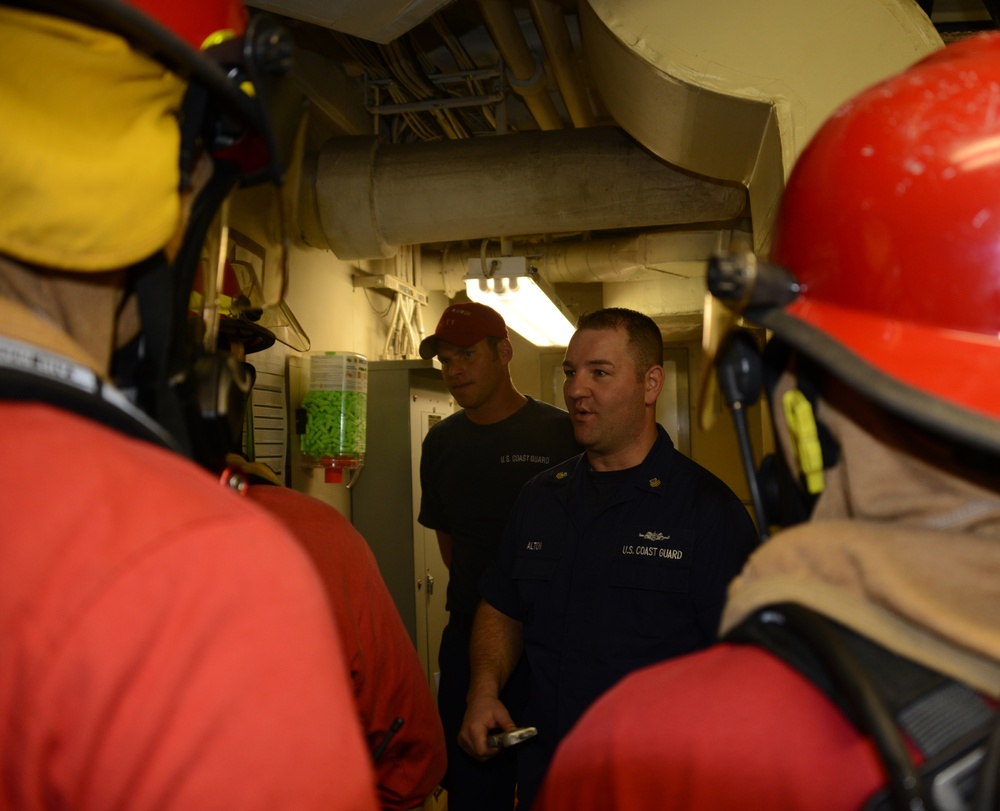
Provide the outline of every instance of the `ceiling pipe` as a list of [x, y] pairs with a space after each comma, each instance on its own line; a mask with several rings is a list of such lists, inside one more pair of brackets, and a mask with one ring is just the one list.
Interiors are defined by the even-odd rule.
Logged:
[[550, 60], [551, 67], [566, 107], [574, 126], [579, 127], [589, 127], [595, 125], [595, 118], [577, 62], [565, 16], [560, 5], [552, 0], [531, 0], [530, 5], [532, 16]]
[[535, 58], [528, 46], [509, 0], [476, 0], [487, 27], [506, 65], [509, 83], [522, 99], [541, 130], [554, 130], [563, 128], [564, 124], [548, 92], [543, 64]]
[[[659, 280], [697, 276], [704, 272], [705, 264], [713, 252], [730, 246], [735, 238], [749, 239], [749, 234], [727, 229], [680, 229], [649, 232], [620, 238], [551, 243], [546, 245], [516, 244], [512, 246], [512, 254], [528, 257], [530, 263], [549, 284], [572, 283], [606, 283]], [[481, 259], [482, 251], [474, 248], [453, 248], [435, 249], [426, 246], [421, 253], [422, 283], [427, 290], [442, 290], [450, 295], [464, 288], [463, 278], [467, 274], [469, 261]], [[486, 259], [501, 255], [498, 243], [490, 242], [485, 253]]]
[[329, 248], [342, 260], [390, 257], [403, 245], [617, 229], [636, 229], [730, 221], [745, 214], [746, 191], [739, 185], [719, 183], [678, 170], [653, 156], [617, 127], [595, 127], [456, 141], [390, 145], [369, 137], [331, 138], [314, 159], [305, 164], [300, 224], [302, 237], [310, 245]]

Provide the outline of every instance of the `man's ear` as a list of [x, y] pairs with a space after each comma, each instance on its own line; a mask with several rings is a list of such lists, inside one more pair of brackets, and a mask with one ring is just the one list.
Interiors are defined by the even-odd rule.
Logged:
[[662, 390], [664, 382], [664, 371], [662, 366], [657, 365], [649, 368], [646, 372], [644, 378], [644, 400], [646, 405], [651, 405], [655, 404]]
[[505, 365], [510, 363], [513, 357], [513, 349], [509, 338], [503, 338], [497, 345], [497, 351], [499, 358]]

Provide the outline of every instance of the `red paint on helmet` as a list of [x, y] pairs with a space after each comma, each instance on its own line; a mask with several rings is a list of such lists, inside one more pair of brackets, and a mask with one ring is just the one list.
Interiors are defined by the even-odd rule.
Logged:
[[195, 49], [200, 50], [208, 37], [220, 31], [231, 30], [235, 36], [240, 36], [244, 32], [247, 22], [247, 14], [244, 4], [239, 0], [126, 0], [129, 4], [144, 12], [190, 44]]
[[884, 374], [942, 400], [1000, 420], [1000, 184], [1000, 32], [967, 39], [934, 53], [904, 72], [865, 91], [837, 111], [816, 134], [795, 165], [783, 197], [770, 258], [791, 270], [802, 285], [802, 295], [785, 311], [830, 336]]

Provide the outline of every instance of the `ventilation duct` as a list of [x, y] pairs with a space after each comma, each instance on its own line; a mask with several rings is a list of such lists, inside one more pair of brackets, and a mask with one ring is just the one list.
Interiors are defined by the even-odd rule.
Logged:
[[774, 0], [748, 7], [729, 0], [693, 0], [665, 3], [660, 0], [581, 0], [579, 7], [582, 35], [589, 73], [601, 99], [618, 124], [652, 152], [672, 164], [702, 175], [745, 185], [749, 190], [756, 249], [766, 251], [778, 199], [793, 161], [821, 122], [841, 103], [870, 84], [905, 67], [943, 45], [940, 37], [917, 3], [894, 0]]
[[342, 260], [390, 257], [403, 245], [615, 229], [661, 228], [670, 225], [726, 222], [745, 213], [746, 191], [738, 185], [709, 181], [671, 167], [649, 153], [616, 127], [599, 127], [447, 142], [387, 145], [370, 138], [336, 138], [328, 142], [311, 166], [314, 177], [305, 181], [302, 230], [307, 243], [329, 248]]
[[324, 0], [248, 0], [247, 5], [294, 19], [349, 34], [378, 43], [386, 44], [402, 35], [428, 18], [452, 0], [338, 0], [331, 2]]

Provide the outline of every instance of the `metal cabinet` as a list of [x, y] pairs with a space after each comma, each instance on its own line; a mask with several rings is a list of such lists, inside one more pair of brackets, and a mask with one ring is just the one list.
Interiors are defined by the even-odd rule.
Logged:
[[441, 558], [435, 533], [417, 523], [420, 501], [419, 464], [422, 440], [432, 424], [453, 412], [454, 404], [441, 378], [440, 368], [435, 360], [397, 360], [369, 362], [367, 436], [364, 468], [351, 489], [352, 521], [371, 546], [384, 579], [421, 658], [429, 682], [436, 695], [437, 659], [441, 633], [447, 621], [445, 602], [448, 573]]

